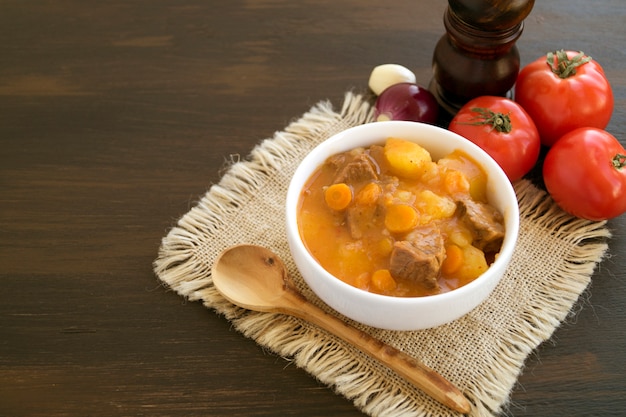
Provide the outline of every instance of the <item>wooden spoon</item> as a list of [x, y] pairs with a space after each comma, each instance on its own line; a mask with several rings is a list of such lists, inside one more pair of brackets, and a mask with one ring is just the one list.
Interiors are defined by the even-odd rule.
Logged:
[[285, 266], [277, 255], [265, 248], [253, 245], [240, 245], [226, 249], [216, 260], [212, 269], [213, 282], [218, 291], [228, 300], [234, 304], [250, 310], [265, 312], [280, 313], [297, 317], [316, 325], [355, 346], [367, 354], [383, 363], [426, 393], [443, 404], [466, 415], [470, 410], [469, 402], [455, 386], [431, 369], [413, 358], [333, 316], [325, 312], [309, 302], [297, 289], [287, 273]]

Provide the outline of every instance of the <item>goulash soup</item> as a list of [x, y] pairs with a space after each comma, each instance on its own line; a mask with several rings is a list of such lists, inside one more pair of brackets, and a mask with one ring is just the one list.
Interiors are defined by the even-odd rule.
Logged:
[[384, 144], [351, 150], [328, 158], [309, 179], [301, 194], [298, 215], [299, 232], [308, 250], [327, 271], [349, 284], [367, 291], [386, 295], [404, 297], [424, 296], [450, 291], [471, 282], [486, 270], [499, 252], [504, 235], [503, 216], [486, 201], [486, 174], [470, 157], [457, 150], [434, 162], [429, 152], [417, 144], [400, 138], [387, 138]]

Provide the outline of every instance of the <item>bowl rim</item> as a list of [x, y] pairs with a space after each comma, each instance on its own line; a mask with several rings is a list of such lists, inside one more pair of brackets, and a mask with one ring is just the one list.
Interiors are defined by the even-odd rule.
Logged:
[[[299, 245], [303, 250], [303, 255], [310, 260], [317, 275], [326, 282], [330, 280], [341, 288], [366, 301], [370, 300], [379, 304], [386, 304], [390, 303], [404, 305], [439, 303], [448, 299], [456, 299], [473, 292], [487, 282], [502, 276], [494, 276], [500, 264], [505, 270], [513, 255], [519, 233], [519, 206], [514, 188], [503, 170], [489, 154], [477, 145], [465, 138], [444, 128], [426, 123], [405, 121], [381, 121], [354, 126], [332, 135], [317, 145], [302, 159], [292, 177], [287, 191], [286, 206], [287, 233], [293, 232]], [[312, 162], [320, 158], [321, 153], [327, 157], [341, 151], [383, 142], [387, 137], [394, 136], [393, 130], [414, 130], [414, 135], [424, 132], [447, 136], [460, 145], [487, 171], [488, 178], [492, 179], [492, 172], [496, 172], [500, 183], [508, 184], [504, 190], [497, 191], [507, 193], [506, 200], [516, 201], [508, 209], [509, 213], [502, 213], [505, 218], [505, 235], [500, 252], [485, 272], [475, 279], [461, 287], [446, 292], [425, 296], [404, 297], [374, 293], [353, 286], [328, 272], [314, 257], [307, 248], [300, 235], [297, 220], [297, 208], [302, 184], [301, 176], [305, 182], [319, 165]], [[371, 131], [378, 132], [387, 130], [391, 132], [376, 135], [378, 139], [366, 138], [367, 145], [340, 145], [347, 135], [357, 135], [360, 131]], [[331, 151], [334, 146], [341, 150]], [[372, 136], [376, 133], [369, 132], [367, 136]], [[457, 149], [461, 146], [453, 146]]]

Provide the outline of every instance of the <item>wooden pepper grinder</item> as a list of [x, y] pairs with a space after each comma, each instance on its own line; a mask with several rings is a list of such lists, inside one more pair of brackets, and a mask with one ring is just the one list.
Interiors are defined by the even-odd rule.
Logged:
[[448, 7], [444, 15], [444, 23], [446, 31], [436, 46], [433, 57], [433, 68], [434, 76], [429, 88], [444, 109], [452, 116], [470, 99], [484, 95], [508, 96], [515, 82], [520, 68], [520, 57], [515, 43], [523, 31], [523, 21], [531, 11], [535, 0], [448, 0]]

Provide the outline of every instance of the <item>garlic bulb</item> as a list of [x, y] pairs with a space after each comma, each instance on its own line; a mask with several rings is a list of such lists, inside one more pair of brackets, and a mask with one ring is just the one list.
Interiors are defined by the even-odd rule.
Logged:
[[392, 85], [405, 82], [412, 83], [416, 83], [416, 76], [410, 69], [398, 64], [383, 64], [374, 68], [371, 73], [368, 84], [369, 88], [377, 95], [380, 95], [384, 90]]

